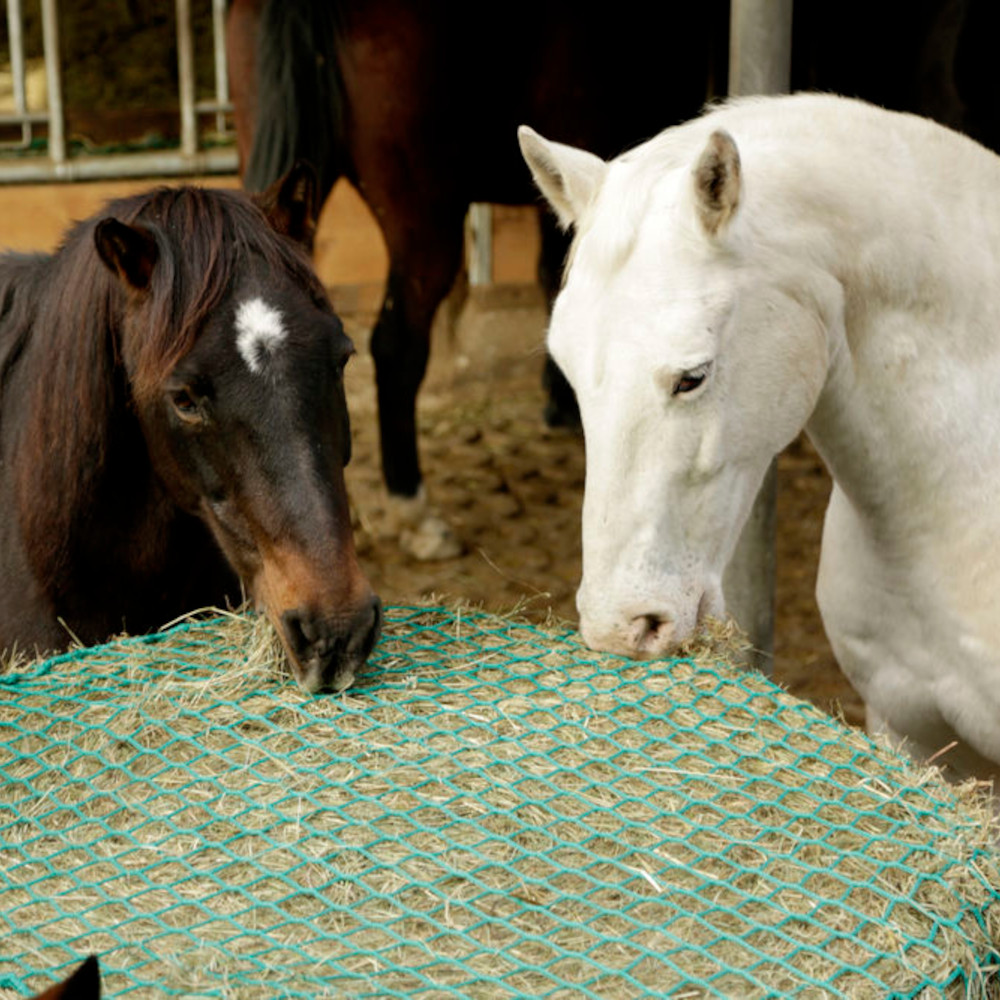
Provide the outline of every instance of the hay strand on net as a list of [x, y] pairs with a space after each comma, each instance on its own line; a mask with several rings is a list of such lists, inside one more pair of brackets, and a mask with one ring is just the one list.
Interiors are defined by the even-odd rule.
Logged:
[[956, 789], [754, 675], [732, 668], [743, 640], [723, 626], [684, 660], [636, 663], [583, 650], [570, 628], [459, 608], [390, 609], [385, 638], [360, 682], [343, 696], [313, 698], [300, 693], [284, 671], [280, 645], [265, 621], [238, 612], [183, 624], [164, 635], [81, 651], [0, 677], [0, 940], [0, 975], [38, 986], [83, 950], [101, 950], [110, 988], [135, 997], [194, 994], [236, 998], [333, 995], [515, 997], [542, 994], [616, 998], [677, 991], [691, 996], [846, 995], [995, 996], [1000, 882], [985, 800], [973, 788]]

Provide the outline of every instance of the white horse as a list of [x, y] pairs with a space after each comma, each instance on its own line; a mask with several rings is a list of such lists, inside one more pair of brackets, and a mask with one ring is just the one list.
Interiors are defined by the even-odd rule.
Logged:
[[1000, 771], [1000, 159], [969, 139], [926, 120], [829, 95], [739, 100], [666, 132], [610, 162], [520, 129], [521, 152], [562, 223], [577, 230], [565, 284], [554, 306], [548, 340], [580, 403], [587, 448], [582, 581], [578, 592], [581, 632], [588, 645], [637, 657], [667, 654], [708, 615], [724, 611], [720, 579], [771, 459], [805, 427], [836, 481], [825, 520], [817, 597], [836, 659], [867, 704], [869, 725], [905, 737], [911, 753], [924, 759], [957, 742], [940, 758], [960, 773], [994, 778]]

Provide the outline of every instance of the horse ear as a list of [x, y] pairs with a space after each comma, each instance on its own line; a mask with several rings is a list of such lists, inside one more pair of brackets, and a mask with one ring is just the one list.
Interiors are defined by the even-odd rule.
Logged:
[[141, 227], [127, 225], [114, 218], [100, 220], [94, 231], [95, 246], [104, 264], [122, 280], [135, 289], [144, 290], [148, 288], [158, 257], [158, 249], [152, 233]]
[[726, 227], [738, 208], [740, 202], [742, 186], [740, 156], [735, 142], [729, 134], [721, 129], [711, 134], [694, 170], [694, 187], [698, 217], [707, 235], [714, 238]]
[[608, 165], [596, 155], [577, 148], [545, 139], [529, 127], [522, 125], [518, 130], [518, 138], [522, 154], [538, 187], [553, 208], [561, 226], [566, 229], [577, 222], [603, 182]]
[[316, 172], [310, 164], [304, 161], [297, 161], [288, 173], [262, 192], [253, 195], [253, 199], [264, 212], [273, 228], [277, 231], [302, 244], [311, 252], [313, 247], [318, 215], [316, 202], [318, 185]]
[[76, 970], [72, 975], [62, 982], [46, 990], [37, 996], [34, 1000], [100, 1000], [101, 992], [99, 965], [97, 957], [91, 954]]

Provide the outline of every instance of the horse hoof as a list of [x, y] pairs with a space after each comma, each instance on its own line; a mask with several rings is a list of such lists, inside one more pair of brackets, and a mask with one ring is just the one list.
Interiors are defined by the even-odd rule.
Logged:
[[428, 501], [425, 490], [422, 485], [415, 496], [407, 497], [390, 494], [382, 523], [383, 537], [396, 537], [402, 552], [419, 561], [431, 561], [452, 559], [462, 554], [465, 548], [453, 529]]
[[464, 547], [454, 531], [443, 518], [435, 515], [427, 515], [416, 526], [402, 530], [399, 537], [400, 548], [408, 555], [420, 561], [435, 561], [452, 559], [461, 555]]

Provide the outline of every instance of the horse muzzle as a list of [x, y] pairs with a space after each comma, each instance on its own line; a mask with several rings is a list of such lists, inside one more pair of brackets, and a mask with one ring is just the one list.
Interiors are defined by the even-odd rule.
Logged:
[[306, 607], [284, 612], [280, 620], [280, 633], [296, 679], [301, 687], [310, 694], [337, 693], [348, 688], [372, 651], [381, 631], [382, 617], [381, 600], [373, 594], [359, 608], [348, 614], [324, 615]]
[[686, 582], [682, 587], [672, 588], [673, 593], [635, 597], [619, 604], [609, 605], [605, 603], [596, 606], [589, 602], [582, 586], [577, 598], [581, 635], [587, 647], [636, 659], [647, 659], [669, 656], [692, 637], [706, 618], [722, 616], [725, 606], [720, 585], [716, 582], [705, 586], [693, 586]]

